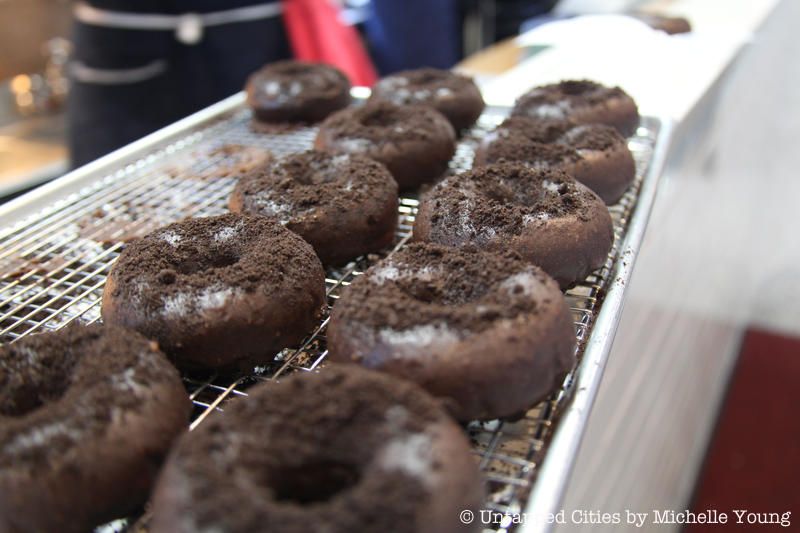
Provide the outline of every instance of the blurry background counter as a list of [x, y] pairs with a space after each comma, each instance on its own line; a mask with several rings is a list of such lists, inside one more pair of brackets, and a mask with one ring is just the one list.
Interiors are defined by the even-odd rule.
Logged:
[[[672, 148], [645, 239], [628, 292], [622, 320], [563, 505], [566, 510], [600, 510], [610, 512], [691, 509], [697, 478], [746, 331], [761, 330], [797, 338], [800, 334], [800, 241], [796, 237], [794, 215], [800, 184], [788, 170], [800, 166], [800, 155], [794, 146], [800, 135], [800, 97], [795, 89], [800, 81], [800, 45], [794, 35], [800, 4], [791, 0], [731, 0], [724, 3], [686, 0], [658, 1], [643, 5], [690, 19], [694, 34], [673, 37], [649, 36], [645, 44], [620, 40], [621, 35], [579, 46], [563, 41], [546, 44], [536, 39], [553, 38], [543, 27], [464, 61], [459, 68], [479, 76], [489, 103], [510, 103], [527, 87], [564, 78], [586, 77], [622, 86], [638, 100], [643, 112], [676, 121]], [[771, 511], [782, 511], [791, 492], [777, 483], [763, 489]], [[565, 524], [555, 531], [597, 531], [597, 524]], [[743, 477], [761, 465], [743, 463], [740, 467]], [[614, 531], [640, 531], [624, 524], [612, 526]]]

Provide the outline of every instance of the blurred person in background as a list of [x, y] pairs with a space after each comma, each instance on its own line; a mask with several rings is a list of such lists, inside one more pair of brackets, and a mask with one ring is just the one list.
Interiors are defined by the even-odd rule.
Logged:
[[[364, 23], [365, 32], [372, 56], [381, 74], [427, 66], [438, 68], [450, 68], [465, 56], [500, 40], [516, 35], [524, 21], [550, 12], [559, 0], [370, 0], [369, 5], [369, 14]], [[465, 39], [465, 27], [470, 27], [478, 34]], [[465, 51], [465, 40], [471, 43]]]
[[280, 2], [257, 0], [92, 0], [74, 5], [74, 51], [68, 107], [69, 145], [73, 166], [81, 165], [240, 90], [247, 75], [266, 63], [290, 57], [291, 53], [281, 17]]
[[388, 0], [371, 0], [369, 14], [364, 24], [365, 32], [372, 56], [381, 74], [387, 74], [398, 71], [426, 66], [438, 68], [449, 68], [462, 58], [462, 8], [463, 0], [412, 0], [408, 1]]
[[[267, 63], [292, 57], [290, 40], [282, 15], [287, 2], [303, 3], [302, 9], [314, 9], [315, 3], [332, 0], [116, 0], [85, 0], [74, 3], [74, 51], [68, 107], [69, 145], [73, 167], [81, 165], [239, 91], [250, 73]], [[373, 59], [382, 74], [425, 66], [449, 68], [462, 59], [464, 18], [476, 16], [485, 23], [482, 45], [517, 32], [523, 19], [549, 11], [557, 0], [352, 0], [366, 10], [363, 31]]]

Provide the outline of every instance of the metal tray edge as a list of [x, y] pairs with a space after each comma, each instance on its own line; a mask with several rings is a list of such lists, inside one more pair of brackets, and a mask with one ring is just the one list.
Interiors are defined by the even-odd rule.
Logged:
[[[211, 120], [221, 118], [224, 114], [235, 110], [246, 102], [246, 94], [243, 90], [222, 100], [95, 160], [0, 206], [0, 230], [29, 216], [45, 206], [76, 192], [94, 180], [102, 178], [109, 168], [118, 164], [133, 161], [155, 146], [166, 142], [171, 138], [184, 134], [186, 131]], [[367, 87], [356, 86], [351, 88], [351, 96], [358, 101], [368, 98], [371, 92]]]
[[561, 416], [548, 447], [523, 514], [520, 533], [549, 533], [555, 524], [549, 518], [557, 513], [563, 500], [592, 407], [595, 400], [621, 317], [626, 291], [625, 285], [629, 282], [651, 213], [671, 139], [673, 128], [672, 121], [661, 119], [659, 132], [647, 173], [643, 181], [635, 207], [619, 250], [619, 254], [610, 284], [586, 345], [582, 360], [577, 370], [571, 399]]
[[38, 210], [75, 192], [92, 181], [101, 178], [112, 166], [135, 160], [153, 147], [183, 133], [187, 130], [210, 120], [216, 119], [240, 106], [245, 100], [245, 92], [240, 92], [169, 125], [62, 176], [0, 206], [0, 228], [5, 228], [34, 213]]

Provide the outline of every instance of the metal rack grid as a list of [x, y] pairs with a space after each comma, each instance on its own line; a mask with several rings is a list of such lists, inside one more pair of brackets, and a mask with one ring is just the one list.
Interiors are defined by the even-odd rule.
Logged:
[[[252, 131], [249, 114], [238, 99], [223, 112], [210, 113], [205, 119], [160, 140], [155, 136], [131, 157], [103, 165], [69, 194], [54, 187], [56, 199], [0, 233], [0, 342], [12, 342], [28, 334], [57, 329], [75, 320], [94, 322], [100, 319], [99, 305], [106, 276], [124, 244], [122, 239], [189, 216], [206, 216], [224, 213], [238, 166], [246, 164], [247, 150], [237, 162], [240, 147], [263, 147], [277, 156], [309, 148], [315, 134], [313, 127], [270, 133]], [[487, 480], [489, 497], [485, 507], [498, 513], [488, 531], [513, 530], [511, 516], [524, 510], [556, 424], [570, 398], [575, 374], [566, 378], [562, 390], [526, 413], [522, 420], [469, 423], [467, 430]], [[615, 244], [604, 266], [566, 294], [575, 320], [579, 363], [600, 307], [621, 260], [620, 246], [650, 166], [661, 126], [656, 119], [644, 119], [636, 135], [628, 141], [637, 165], [637, 180], [620, 202], [610, 208], [614, 222]], [[246, 395], [246, 388], [256, 382], [273, 380], [289, 372], [312, 371], [324, 364], [327, 316], [299, 347], [287, 348], [253, 373], [226, 380], [214, 376], [187, 375], [183, 377], [195, 407], [190, 428], [194, 428], [231, 398]], [[505, 118], [506, 109], [488, 109], [472, 132], [461, 141], [450, 168], [456, 172], [470, 168], [476, 138]], [[328, 270], [326, 279], [328, 302], [332, 306], [343, 288], [379, 257], [369, 255], [340, 270]], [[410, 236], [418, 201], [408, 196], [400, 201], [396, 248], [402, 246]], [[123, 521], [114, 528], [126, 528]]]

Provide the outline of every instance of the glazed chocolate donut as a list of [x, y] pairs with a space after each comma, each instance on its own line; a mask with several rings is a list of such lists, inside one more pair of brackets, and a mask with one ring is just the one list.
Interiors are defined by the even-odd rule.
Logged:
[[639, 124], [639, 115], [637, 107], [633, 99], [619, 87], [609, 88], [588, 80], [575, 81], [571, 80], [535, 88], [521, 96], [517, 101], [512, 111], [512, 115], [554, 119], [566, 119], [579, 124], [590, 124], [595, 123], [604, 124], [614, 127], [624, 136], [630, 136], [635, 132]]
[[311, 151], [291, 156], [255, 170], [239, 180], [230, 199], [229, 206], [232, 211], [267, 216], [277, 220], [311, 244], [324, 264], [340, 264], [366, 253], [379, 251], [393, 242], [397, 223], [398, 187], [392, 176], [384, 166], [363, 156], [346, 154], [334, 156], [323, 152]]
[[559, 283], [562, 288], [570, 287], [604, 264], [611, 249], [614, 237], [611, 217], [603, 202], [597, 195], [562, 171], [531, 168], [519, 163], [498, 163], [446, 178], [422, 198], [414, 227], [414, 239], [458, 247], [470, 244], [489, 250], [515, 250], [525, 259], [539, 266]]
[[449, 533], [473, 531], [481, 526], [461, 524], [459, 513], [466, 508], [476, 513], [484, 498], [477, 463], [459, 426], [449, 418], [439, 403], [415, 385], [350, 365], [333, 365], [317, 373], [290, 376], [283, 381], [251, 387], [248, 397], [233, 400], [222, 413], [216, 413], [176, 445], [160, 476], [152, 501], [151, 533], [175, 533], [203, 531], [305, 533], [309, 531], [384, 533]]
[[380, 370], [417, 383], [431, 393], [448, 401], [458, 420], [502, 418], [517, 415], [546, 397], [559, 387], [575, 362], [575, 335], [572, 317], [557, 284], [540, 269], [523, 260], [514, 252], [495, 253], [471, 248], [456, 249], [434, 244], [414, 243], [393, 254], [357, 278], [344, 292], [334, 307], [327, 332], [329, 356], [332, 360], [358, 363], [368, 368]]
[[84, 532], [98, 525], [131, 513], [144, 503], [173, 440], [184, 430], [188, 422], [191, 404], [178, 374], [154, 343], [134, 332], [113, 326], [91, 326], [71, 325], [59, 331], [30, 336], [0, 348], [0, 532], [41, 531]]
[[324, 121], [319, 130], [315, 143], [317, 149], [337, 154], [351, 153], [364, 155], [382, 163], [389, 169], [401, 189], [409, 189], [434, 180], [443, 174], [455, 152], [455, 132], [447, 119], [440, 113], [432, 108], [420, 105], [398, 106], [388, 102], [372, 102], [360, 107], [345, 109], [334, 114]]
[[369, 101], [389, 101], [398, 105], [421, 104], [431, 106], [446, 116], [457, 132], [473, 125], [481, 115], [485, 105], [479, 89], [472, 79], [448, 70], [429, 68], [423, 68], [415, 70], [401, 71], [379, 80], [372, 89]]
[[252, 109], [257, 120], [265, 122], [319, 122], [333, 112], [346, 107], [351, 101], [349, 79], [338, 69], [328, 65], [308, 63], [296, 61], [281, 61], [267, 65], [250, 76], [246, 84], [247, 102]]
[[102, 302], [102, 317], [105, 322], [125, 326], [157, 340], [164, 351], [182, 367], [249, 369], [254, 365], [270, 361], [279, 350], [299, 342], [311, 331], [325, 302], [324, 270], [312, 247], [291, 231], [264, 217], [229, 214], [214, 217], [190, 219], [164, 227], [126, 246], [108, 276]]
[[598, 124], [576, 125], [569, 122], [518, 116], [507, 119], [498, 128], [486, 135], [476, 151], [475, 165], [483, 165], [503, 160], [523, 162], [535, 168], [552, 168], [562, 170], [593, 190], [609, 205], [619, 200], [634, 180], [636, 171], [635, 163], [624, 138], [612, 127]]

